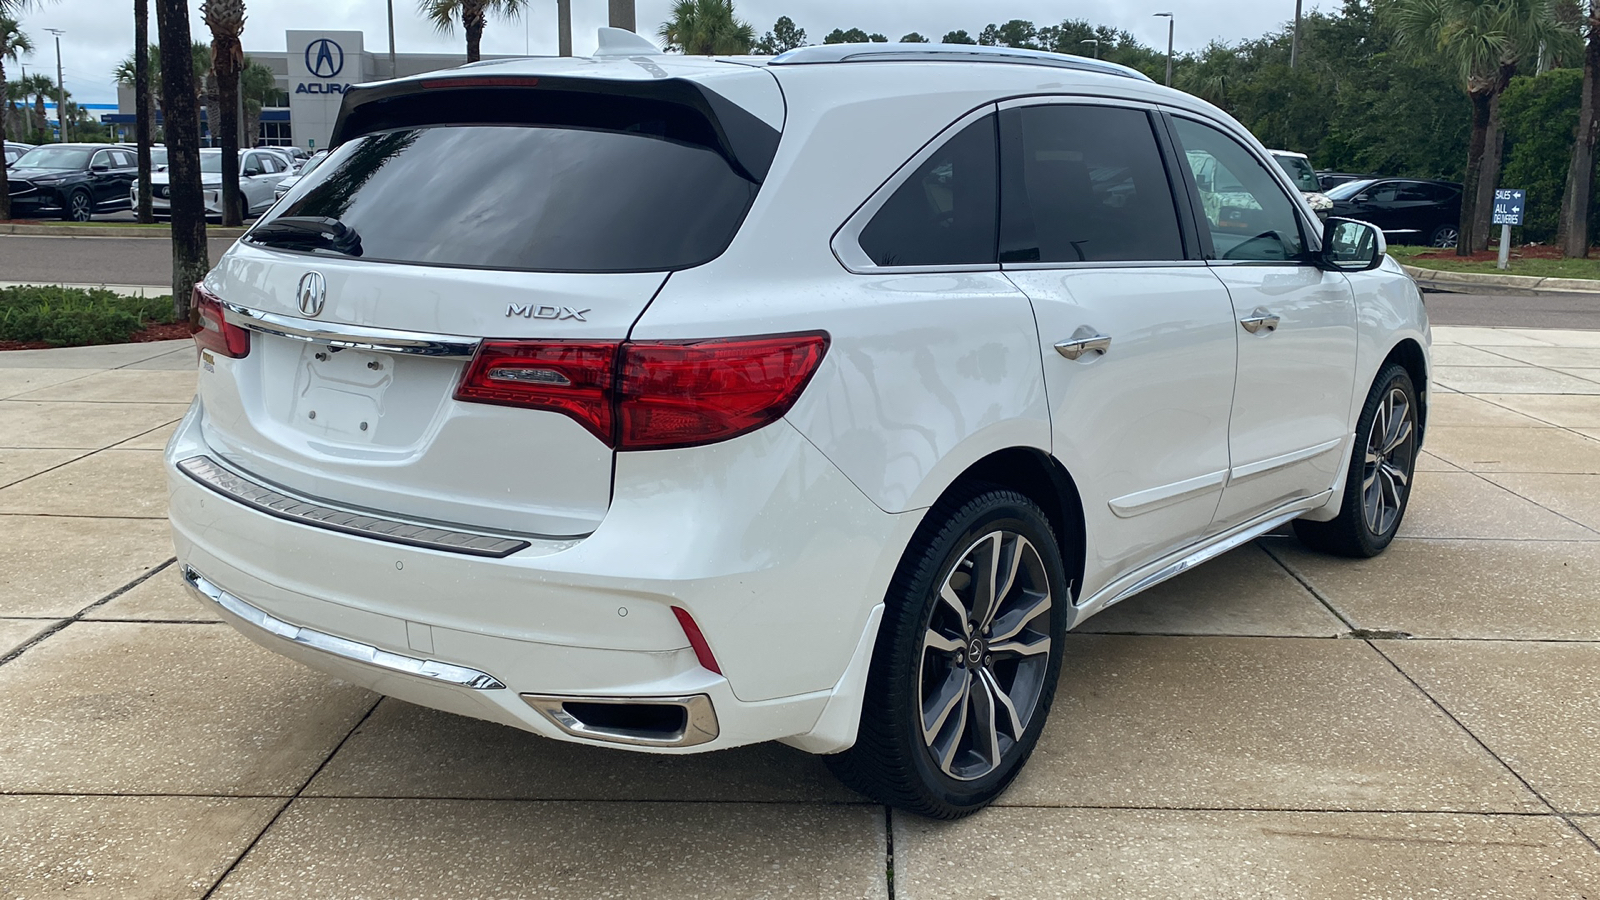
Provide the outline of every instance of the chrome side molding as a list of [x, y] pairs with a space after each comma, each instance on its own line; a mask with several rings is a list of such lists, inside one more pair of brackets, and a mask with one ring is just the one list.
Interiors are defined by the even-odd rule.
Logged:
[[184, 581], [194, 593], [242, 620], [283, 639], [345, 659], [391, 671], [476, 690], [499, 690], [507, 687], [492, 675], [472, 668], [394, 653], [366, 644], [288, 623], [223, 590], [186, 564], [181, 571]]
[[478, 338], [455, 335], [433, 334], [348, 325], [314, 327], [310, 321], [260, 311], [223, 301], [224, 318], [230, 324], [256, 332], [338, 348], [435, 357], [472, 357], [482, 341]]
[[[664, 697], [605, 697], [521, 694], [521, 698], [563, 732], [577, 737], [612, 743], [648, 747], [689, 747], [712, 741], [720, 734], [720, 728], [710, 697], [704, 694]], [[660, 708], [667, 707], [681, 709], [684, 717], [681, 727], [671, 731], [644, 730], [615, 724], [597, 724], [583, 721], [580, 714], [568, 709], [569, 704], [577, 707], [588, 706], [614, 707], [635, 706]]]

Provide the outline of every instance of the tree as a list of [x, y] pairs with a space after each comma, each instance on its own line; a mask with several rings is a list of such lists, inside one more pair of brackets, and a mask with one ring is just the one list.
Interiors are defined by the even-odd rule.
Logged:
[[135, 137], [138, 172], [137, 176], [135, 213], [138, 223], [153, 223], [151, 176], [152, 164], [151, 157], [154, 123], [151, 82], [151, 56], [148, 38], [148, 0], [134, 0], [135, 34], [135, 47], [133, 72], [135, 99]]
[[1558, 239], [1564, 256], [1568, 258], [1587, 258], [1590, 248], [1589, 218], [1594, 187], [1594, 175], [1597, 144], [1600, 144], [1600, 85], [1600, 4], [1591, 1], [1583, 26], [1587, 33], [1582, 74], [1579, 112], [1574, 134], [1574, 141], [1561, 202], [1558, 229]]
[[884, 34], [868, 33], [858, 27], [847, 30], [836, 29], [828, 34], [824, 40], [824, 44], [854, 43], [887, 42], [887, 38]]
[[[4, 65], [5, 61], [18, 62], [23, 54], [33, 50], [31, 40], [21, 31], [18, 21], [0, 14], [0, 100], [4, 100], [7, 96]], [[0, 220], [10, 219], [10, 199], [9, 182], [3, 172], [4, 166], [0, 163]], [[7, 128], [9, 101], [0, 102], [0, 141], [9, 133]]]
[[736, 16], [732, 0], [676, 0], [668, 20], [659, 27], [658, 34], [669, 50], [681, 52], [687, 55], [742, 55], [750, 53], [757, 42], [754, 29], [750, 24]]
[[480, 49], [482, 35], [491, 14], [514, 22], [526, 10], [527, 0], [420, 0], [419, 9], [441, 34], [452, 35], [458, 19], [465, 34], [466, 44], [466, 62], [478, 62], [481, 57]]
[[222, 154], [222, 226], [237, 226], [243, 223], [243, 203], [239, 188], [239, 79], [244, 60], [240, 37], [246, 20], [244, 0], [206, 0], [201, 6], [201, 13], [212, 34], [212, 72], [216, 82], [220, 117], [211, 121], [214, 136], [219, 137]]
[[276, 77], [270, 68], [245, 57], [243, 70], [240, 75], [240, 92], [243, 102], [245, 117], [245, 143], [249, 146], [258, 145], [260, 138], [260, 115], [265, 107], [282, 102], [281, 93], [277, 86]]
[[[1490, 136], [1499, 136], [1498, 102], [1523, 58], [1537, 59], [1542, 50], [1561, 47], [1572, 34], [1559, 22], [1553, 0], [1395, 0], [1391, 10], [1397, 39], [1413, 53], [1438, 58], [1454, 71], [1472, 103], [1472, 127], [1466, 162], [1457, 255], [1470, 255], [1480, 244], [1487, 245], [1487, 221], [1480, 221], [1486, 183], [1492, 185], [1498, 174], [1499, 148], [1490, 149]], [[1486, 169], [1486, 159], [1495, 165]]]
[[900, 38], [900, 43], [930, 43], [929, 39], [917, 32], [913, 32]]
[[777, 55], [806, 45], [806, 31], [798, 28], [790, 17], [782, 16], [776, 22], [772, 31], [767, 32], [755, 46], [755, 52], [762, 55]]
[[976, 42], [982, 45], [1004, 46], [1016, 48], [1039, 49], [1038, 38], [1038, 30], [1032, 22], [1015, 19], [998, 26], [991, 24], [985, 27]]
[[187, 0], [154, 0], [158, 27], [162, 75], [162, 106], [166, 113], [165, 125], [172, 227], [174, 313], [179, 320], [190, 319], [193, 287], [209, 269], [205, 216], [200, 171], [198, 109], [193, 50]]
[[978, 43], [966, 30], [957, 30], [948, 32], [941, 38], [941, 42], [947, 44], [963, 44], [972, 45]]

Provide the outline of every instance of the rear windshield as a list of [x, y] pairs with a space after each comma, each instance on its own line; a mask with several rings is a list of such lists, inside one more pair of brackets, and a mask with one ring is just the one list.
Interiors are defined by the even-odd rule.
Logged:
[[1315, 192], [1321, 189], [1314, 170], [1307, 159], [1293, 156], [1274, 154], [1274, 158], [1282, 169], [1287, 173], [1298, 189], [1304, 192]]
[[539, 125], [435, 125], [371, 133], [338, 147], [278, 212], [280, 216], [333, 217], [357, 233], [363, 259], [416, 264], [537, 271], [592, 272], [658, 271], [680, 269], [711, 261], [729, 245], [760, 185], [738, 173], [719, 151], [703, 144], [633, 131]]

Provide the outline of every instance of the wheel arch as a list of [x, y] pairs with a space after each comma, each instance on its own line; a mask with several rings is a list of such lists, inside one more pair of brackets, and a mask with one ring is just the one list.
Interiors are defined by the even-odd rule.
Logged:
[[1420, 344], [1414, 339], [1408, 337], [1401, 340], [1391, 349], [1378, 368], [1379, 372], [1392, 363], [1398, 364], [1405, 368], [1417, 391], [1419, 445], [1421, 437], [1425, 436], [1428, 410], [1428, 367], [1427, 358]]

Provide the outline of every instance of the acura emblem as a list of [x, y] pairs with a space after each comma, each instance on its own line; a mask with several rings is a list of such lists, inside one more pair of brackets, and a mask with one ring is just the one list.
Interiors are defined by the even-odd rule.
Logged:
[[326, 299], [325, 279], [319, 272], [311, 271], [301, 277], [297, 291], [297, 302], [300, 310], [306, 317], [317, 317], [322, 310]]

